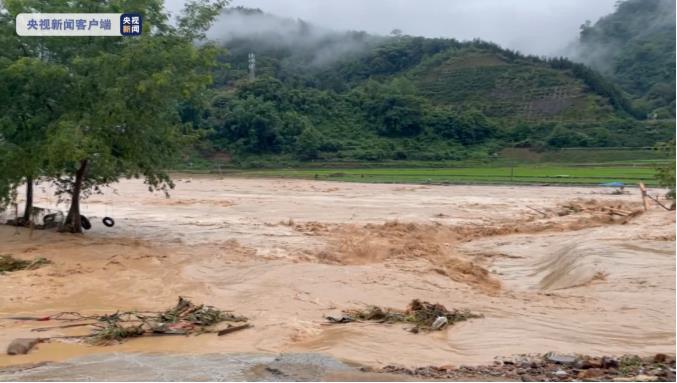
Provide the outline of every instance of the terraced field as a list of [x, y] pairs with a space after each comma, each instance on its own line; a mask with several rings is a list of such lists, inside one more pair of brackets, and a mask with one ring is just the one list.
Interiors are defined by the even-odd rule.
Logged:
[[[523, 121], [591, 121], [608, 117], [613, 111], [607, 100], [595, 95], [587, 93], [585, 85], [568, 72], [526, 63], [511, 63], [494, 54], [479, 52], [466, 52], [462, 54], [445, 53], [436, 59], [443, 62], [432, 61], [428, 64], [423, 64], [412, 72], [412, 77], [417, 79], [422, 94], [437, 103], [466, 109], [470, 106], [482, 111], [485, 115], [496, 118], [505, 118]], [[443, 56], [449, 57], [445, 62]]]

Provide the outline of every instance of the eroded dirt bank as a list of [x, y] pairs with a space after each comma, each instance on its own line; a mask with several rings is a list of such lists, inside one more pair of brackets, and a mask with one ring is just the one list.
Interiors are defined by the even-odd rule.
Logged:
[[[147, 193], [142, 182], [124, 181], [103, 196], [92, 196], [82, 207], [95, 226], [84, 237], [0, 226], [0, 253], [26, 259], [45, 257], [53, 262], [40, 268], [1, 275], [0, 317], [41, 316], [69, 310], [94, 315], [129, 309], [160, 310], [173, 305], [179, 295], [248, 316], [255, 328], [223, 336], [138, 338], [112, 346], [94, 346], [62, 341], [43, 343], [25, 356], [0, 356], [2, 366], [112, 352], [245, 353], [314, 352], [373, 366], [395, 364], [409, 367], [490, 363], [496, 356], [553, 351], [603, 355], [675, 353], [675, 214], [655, 208], [644, 214], [627, 214], [639, 209], [639, 194], [612, 195], [604, 188], [379, 185], [279, 180], [224, 179], [178, 175], [177, 188], [170, 197]], [[414, 297], [480, 313], [485, 317], [460, 323], [440, 332], [412, 335], [401, 326], [360, 323], [326, 326], [325, 315], [369, 304], [404, 308]], [[4, 350], [13, 338], [82, 334], [82, 329], [58, 329], [36, 333], [30, 329], [50, 324], [0, 319], [0, 347]], [[38, 206], [54, 206], [55, 199], [38, 189]], [[99, 222], [104, 214], [116, 218], [116, 227], [108, 229]]]

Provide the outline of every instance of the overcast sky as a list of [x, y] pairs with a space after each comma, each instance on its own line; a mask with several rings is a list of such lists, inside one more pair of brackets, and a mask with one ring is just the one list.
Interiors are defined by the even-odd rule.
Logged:
[[[479, 37], [525, 53], [541, 55], [556, 55], [578, 36], [579, 26], [587, 20], [593, 21], [613, 11], [616, 0], [233, 0], [231, 5], [257, 8], [280, 16], [298, 18], [329, 28], [339, 30], [359, 30], [386, 35], [397, 27], [407, 34], [431, 37], [451, 37], [461, 40], [465, 40]], [[166, 0], [167, 7], [173, 11], [181, 8], [184, 0]]]

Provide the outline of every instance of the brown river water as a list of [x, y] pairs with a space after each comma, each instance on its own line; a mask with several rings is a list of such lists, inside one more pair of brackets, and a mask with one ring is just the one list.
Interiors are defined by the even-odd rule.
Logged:
[[[71, 340], [43, 342], [25, 356], [0, 355], [0, 367], [77, 358], [146, 358], [138, 353], [212, 357], [216, 355], [257, 355], [262, 358], [283, 353], [308, 353], [368, 366], [395, 364], [403, 366], [485, 364], [500, 356], [553, 351], [601, 355], [675, 353], [675, 214], [656, 207], [634, 217], [611, 216], [601, 211], [608, 206], [631, 212], [641, 206], [637, 189], [626, 195], [612, 195], [608, 188], [524, 186], [430, 186], [341, 183], [295, 180], [245, 179], [179, 175], [170, 198], [148, 192], [141, 181], [124, 181], [84, 201], [83, 211], [94, 225], [84, 236], [0, 226], [0, 253], [26, 259], [45, 257], [53, 262], [40, 268], [1, 275], [0, 317], [41, 316], [68, 311], [97, 315], [122, 310], [161, 310], [174, 305], [179, 295], [249, 317], [254, 328], [223, 336], [157, 337], [138, 338], [112, 346], [91, 346]], [[411, 334], [401, 326], [360, 323], [328, 326], [323, 316], [370, 304], [403, 309], [414, 298], [481, 313], [485, 317], [462, 322], [439, 332]], [[58, 329], [37, 333], [30, 330], [50, 323], [0, 319], [0, 349], [19, 337], [80, 335], [84, 329]], [[42, 185], [38, 186], [36, 206], [66, 209]], [[574, 202], [588, 209], [561, 215], [563, 205]], [[117, 220], [114, 228], [105, 228], [100, 219], [108, 214]]]

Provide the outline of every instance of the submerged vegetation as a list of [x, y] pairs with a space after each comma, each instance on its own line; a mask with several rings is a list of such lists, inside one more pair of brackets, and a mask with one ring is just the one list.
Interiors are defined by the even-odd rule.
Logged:
[[482, 317], [481, 315], [472, 313], [468, 310], [459, 310], [455, 309], [450, 311], [440, 304], [434, 304], [413, 299], [405, 310], [399, 310], [387, 308], [382, 308], [378, 306], [369, 306], [363, 309], [353, 309], [344, 311], [344, 316], [337, 320], [332, 317], [327, 317], [331, 322], [340, 323], [346, 323], [352, 321], [373, 321], [381, 323], [401, 323], [410, 324], [414, 326], [408, 330], [413, 332], [439, 330], [445, 327], [459, 322]]
[[32, 270], [52, 262], [44, 258], [37, 258], [33, 260], [24, 260], [15, 258], [9, 255], [0, 255], [0, 274], [6, 272], [11, 272], [21, 270]]
[[248, 318], [223, 311], [211, 306], [197, 305], [185, 298], [179, 297], [177, 304], [161, 313], [127, 312], [122, 313], [118, 312], [112, 314], [95, 317], [97, 323], [93, 324], [94, 330], [91, 335], [84, 337], [86, 341], [95, 344], [108, 344], [122, 341], [129, 338], [155, 334], [163, 335], [183, 335], [198, 334], [210, 332], [219, 332], [213, 327], [223, 322], [246, 322]]

